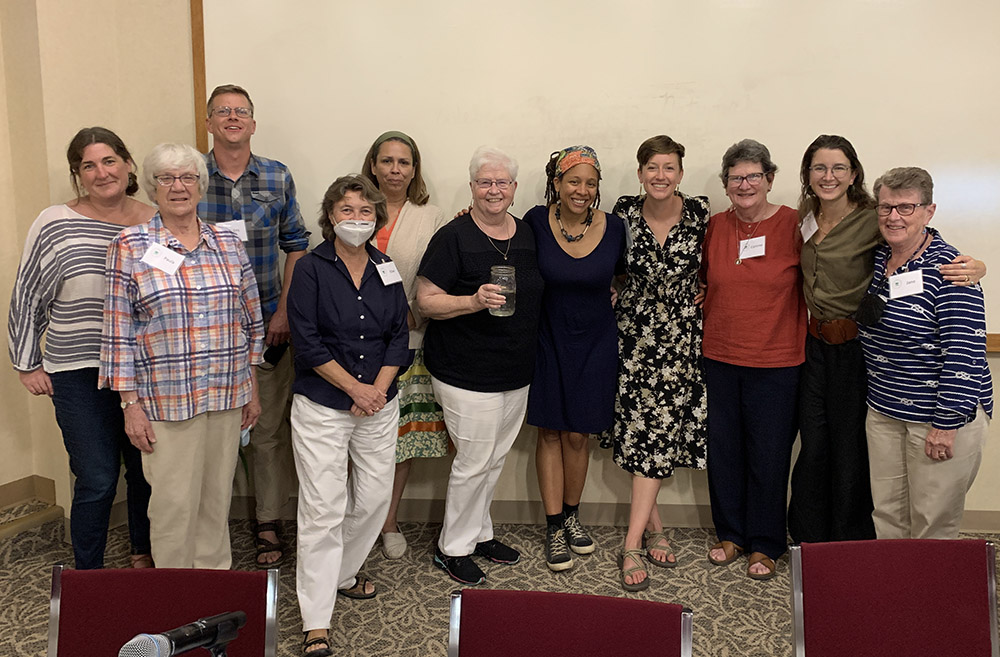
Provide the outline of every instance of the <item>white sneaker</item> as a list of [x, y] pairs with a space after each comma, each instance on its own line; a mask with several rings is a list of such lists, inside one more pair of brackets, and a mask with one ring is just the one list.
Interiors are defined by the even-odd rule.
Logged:
[[382, 533], [382, 553], [388, 559], [398, 559], [402, 557], [406, 551], [407, 543], [405, 537], [402, 533], [393, 532]]

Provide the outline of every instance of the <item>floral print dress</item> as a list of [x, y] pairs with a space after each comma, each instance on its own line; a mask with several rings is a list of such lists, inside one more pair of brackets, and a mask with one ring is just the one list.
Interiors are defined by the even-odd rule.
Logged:
[[695, 305], [703, 242], [709, 216], [708, 198], [682, 195], [683, 201], [682, 217], [661, 246], [642, 216], [643, 196], [621, 197], [613, 211], [624, 219], [630, 236], [625, 255], [627, 280], [618, 297], [617, 310], [620, 361], [614, 425], [603, 437], [602, 446], [613, 446], [615, 462], [627, 472], [645, 477], [663, 479], [671, 476], [675, 467], [706, 468], [707, 400], [701, 358], [702, 316], [700, 307]]

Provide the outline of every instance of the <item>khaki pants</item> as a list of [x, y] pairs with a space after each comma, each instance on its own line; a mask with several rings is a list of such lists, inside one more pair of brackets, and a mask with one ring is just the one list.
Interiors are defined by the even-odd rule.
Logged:
[[252, 464], [251, 473], [256, 504], [255, 517], [260, 522], [267, 522], [279, 519], [282, 508], [297, 486], [294, 476], [289, 418], [291, 399], [291, 386], [294, 378], [293, 351], [290, 347], [275, 366], [266, 363], [256, 368], [259, 395], [262, 411], [251, 433], [250, 451]]
[[210, 411], [180, 422], [151, 422], [156, 441], [153, 454], [142, 454], [143, 472], [152, 489], [148, 510], [151, 529], [152, 555], [157, 567], [227, 569], [231, 568], [231, 550], [228, 524], [234, 472], [237, 464], [242, 408], [223, 411]]
[[925, 440], [931, 424], [899, 421], [869, 409], [866, 424], [872, 493], [874, 504], [873, 520], [878, 538], [930, 538], [953, 539], [958, 537], [967, 492], [971, 487], [979, 468], [989, 421], [981, 406], [974, 420], [958, 430], [953, 445], [953, 458], [945, 461], [932, 460], [924, 454]]

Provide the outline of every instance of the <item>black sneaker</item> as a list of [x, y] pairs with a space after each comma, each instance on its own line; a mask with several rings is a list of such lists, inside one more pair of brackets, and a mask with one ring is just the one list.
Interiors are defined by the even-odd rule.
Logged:
[[488, 541], [477, 543], [473, 555], [484, 557], [495, 563], [502, 564], [514, 564], [518, 562], [520, 558], [520, 554], [517, 550], [505, 545], [494, 539]]
[[596, 548], [594, 542], [579, 521], [577, 513], [572, 513], [567, 515], [564, 521], [564, 527], [568, 544], [571, 550], [578, 554], [591, 554]]
[[566, 570], [573, 566], [573, 561], [568, 549], [567, 544], [565, 531], [563, 527], [556, 525], [548, 525], [546, 534], [545, 553], [547, 565], [549, 569], [556, 572]]
[[474, 586], [484, 583], [486, 579], [485, 575], [481, 569], [477, 566], [470, 556], [451, 557], [444, 555], [436, 546], [433, 558], [433, 564], [445, 571], [453, 579], [463, 584]]

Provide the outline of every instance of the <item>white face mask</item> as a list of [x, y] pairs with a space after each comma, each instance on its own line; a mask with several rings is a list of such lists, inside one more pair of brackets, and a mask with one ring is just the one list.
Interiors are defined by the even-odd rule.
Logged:
[[361, 246], [369, 240], [373, 234], [375, 229], [375, 221], [349, 220], [344, 220], [334, 225], [335, 235], [344, 242], [353, 247]]

